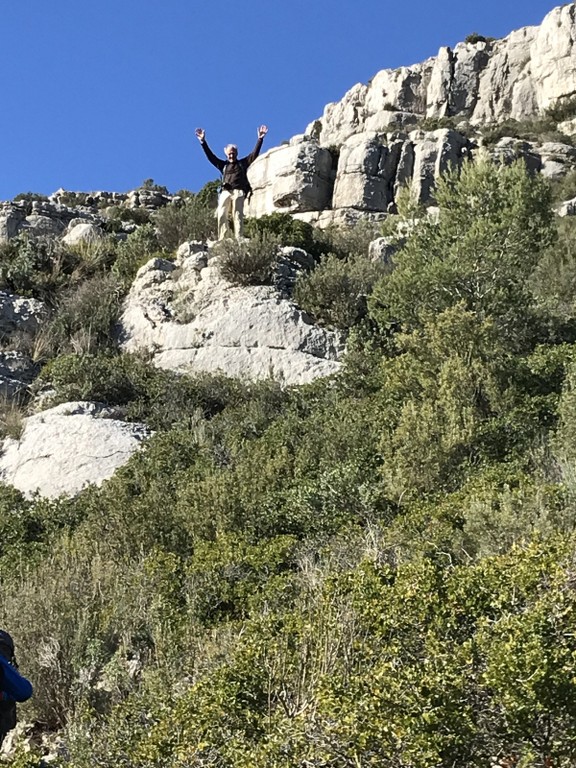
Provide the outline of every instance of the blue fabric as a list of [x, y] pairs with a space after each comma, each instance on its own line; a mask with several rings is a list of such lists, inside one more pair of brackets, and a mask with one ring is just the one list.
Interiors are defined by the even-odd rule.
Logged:
[[30, 682], [24, 677], [0, 654], [0, 665], [1, 675], [0, 686], [2, 690], [6, 695], [4, 700], [10, 700], [18, 702], [23, 702], [30, 698], [33, 693], [33, 688]]

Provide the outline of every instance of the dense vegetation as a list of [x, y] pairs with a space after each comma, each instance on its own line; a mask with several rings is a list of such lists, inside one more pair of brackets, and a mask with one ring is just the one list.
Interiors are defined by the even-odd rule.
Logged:
[[[319, 320], [348, 332], [348, 351], [341, 374], [299, 389], [232, 381], [222, 377], [182, 377], [155, 370], [142, 358], [118, 355], [108, 333], [114, 303], [99, 324], [98, 344], [71, 344], [83, 326], [71, 297], [92, 279], [116, 281], [106, 295], [119, 296], [138, 263], [163, 246], [145, 226], [68, 293], [53, 315], [49, 363], [39, 379], [54, 388], [54, 398], [93, 397], [122, 406], [127, 417], [147, 421], [157, 430], [147, 447], [99, 489], [88, 489], [74, 499], [26, 500], [12, 488], [1, 488], [0, 621], [17, 637], [23, 669], [36, 684], [36, 696], [22, 713], [47, 730], [59, 730], [67, 747], [52, 765], [92, 768], [278, 767], [313, 766], [324, 768], [489, 766], [491, 760], [521, 766], [571, 766], [576, 758], [576, 321], [576, 260], [574, 225], [551, 214], [552, 191], [545, 179], [527, 175], [522, 163], [506, 168], [479, 162], [443, 179], [437, 188], [438, 217], [406, 220], [392, 270], [369, 264], [355, 234], [316, 236], [318, 268], [300, 279], [295, 294]], [[291, 238], [290, 224], [276, 219], [254, 225], [254, 240]], [[15, 757], [16, 766], [40, 766], [42, 756], [33, 752]], [[182, 213], [164, 212], [172, 232], [181, 232]], [[204, 222], [196, 202], [188, 214]], [[300, 239], [313, 235], [295, 224]], [[246, 250], [240, 253], [245, 280]]]

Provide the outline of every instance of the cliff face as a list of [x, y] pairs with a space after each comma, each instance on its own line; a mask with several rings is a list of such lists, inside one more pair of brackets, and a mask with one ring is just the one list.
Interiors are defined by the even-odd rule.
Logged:
[[[250, 216], [284, 211], [321, 225], [363, 216], [383, 215], [393, 205], [399, 188], [408, 184], [420, 202], [428, 203], [437, 176], [472, 156], [484, 143], [482, 129], [509, 120], [523, 121], [541, 118], [549, 107], [572, 103], [576, 96], [576, 3], [551, 10], [540, 26], [525, 27], [502, 39], [459, 43], [454, 49], [442, 48], [438, 55], [414, 66], [379, 71], [367, 85], [356, 84], [340, 101], [326, 105], [323, 116], [309, 124], [304, 134], [293, 138], [287, 145], [270, 150], [255, 162], [250, 172], [254, 194], [249, 207]], [[566, 134], [566, 141], [504, 142], [488, 149], [496, 159], [507, 161], [523, 156], [531, 169], [553, 177], [561, 176], [574, 168], [574, 155], [571, 138], [576, 131], [573, 120], [557, 127]], [[430, 131], [430, 121], [443, 121], [449, 124]]]
[[366, 85], [357, 84], [338, 102], [326, 106], [322, 117], [308, 126], [306, 133], [317, 137], [321, 146], [338, 145], [354, 134], [367, 131], [388, 131], [392, 127], [405, 124], [412, 117], [462, 117], [476, 125], [512, 119], [522, 120], [536, 116], [551, 106], [576, 95], [576, 3], [552, 9], [540, 26], [522, 28], [500, 40], [458, 44], [453, 50], [447, 47], [441, 48], [437, 56], [417, 65], [393, 70], [382, 70]]

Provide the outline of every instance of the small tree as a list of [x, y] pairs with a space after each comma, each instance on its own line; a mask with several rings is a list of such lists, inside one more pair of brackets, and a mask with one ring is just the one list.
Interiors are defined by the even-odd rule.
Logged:
[[465, 165], [459, 175], [453, 172], [440, 179], [436, 193], [439, 210], [438, 218], [423, 218], [415, 227], [405, 246], [395, 256], [396, 269], [375, 288], [371, 306], [375, 320], [388, 321], [391, 315], [402, 322], [406, 328], [418, 327], [444, 310], [457, 304], [478, 315], [480, 319], [492, 317], [499, 327], [518, 333], [527, 322], [533, 302], [528, 280], [543, 249], [553, 241], [553, 233], [550, 185], [540, 176], [530, 176], [521, 160], [510, 166], [497, 166], [484, 160]]

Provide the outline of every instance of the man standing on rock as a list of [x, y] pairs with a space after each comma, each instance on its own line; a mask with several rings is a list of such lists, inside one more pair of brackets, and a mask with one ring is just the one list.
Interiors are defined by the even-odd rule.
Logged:
[[247, 169], [259, 155], [264, 138], [268, 131], [267, 126], [263, 125], [257, 129], [258, 139], [253, 150], [248, 156], [239, 159], [236, 145], [230, 144], [225, 147], [226, 160], [218, 158], [212, 151], [206, 142], [204, 129], [198, 128], [195, 133], [208, 159], [222, 174], [222, 182], [217, 211], [218, 231], [218, 240], [225, 239], [230, 233], [229, 220], [231, 216], [234, 226], [234, 234], [238, 240], [243, 236], [243, 217], [244, 201], [251, 191], [247, 175]]

